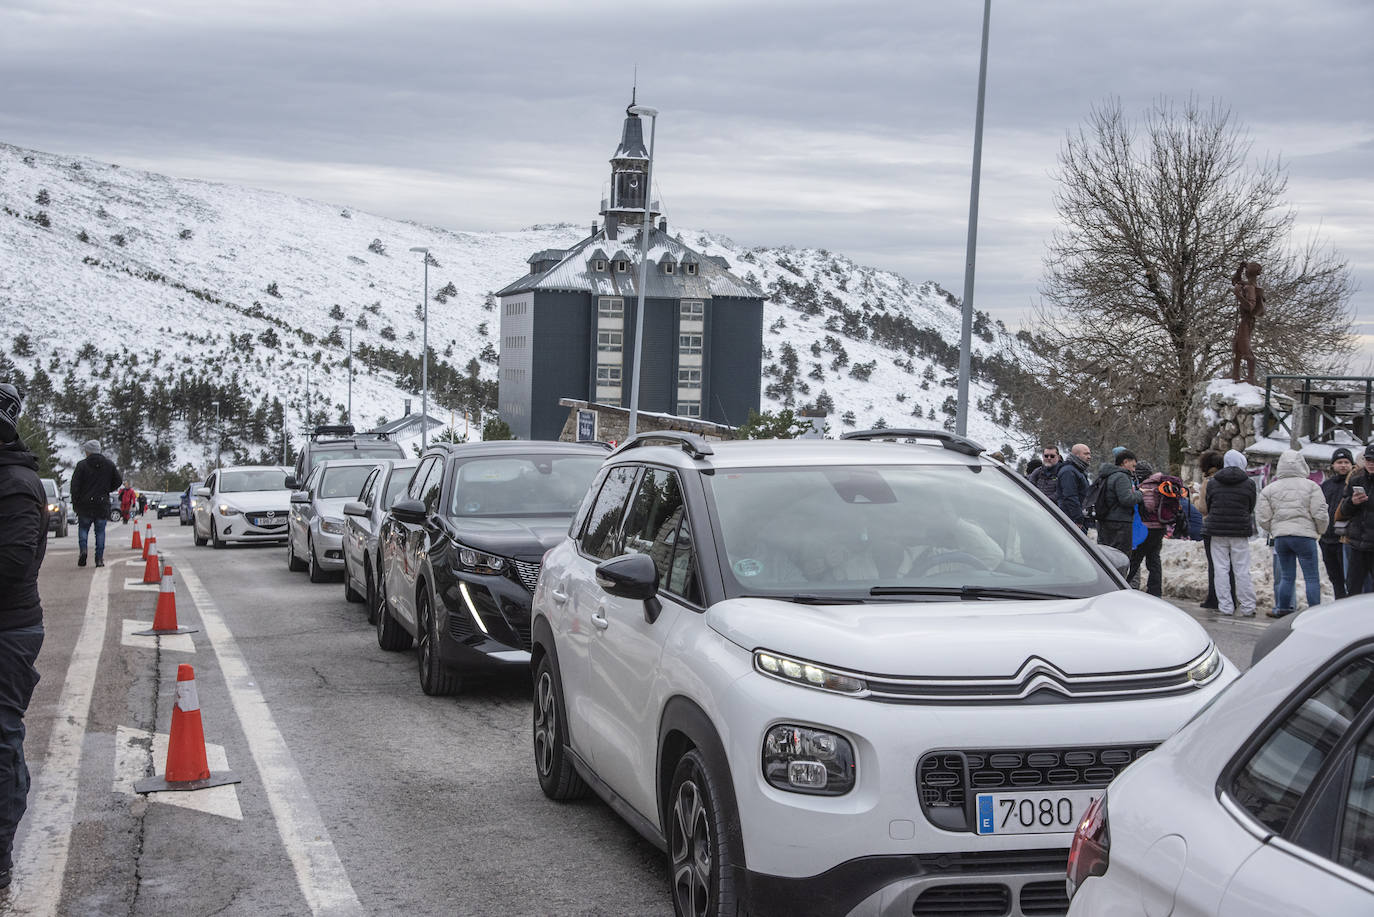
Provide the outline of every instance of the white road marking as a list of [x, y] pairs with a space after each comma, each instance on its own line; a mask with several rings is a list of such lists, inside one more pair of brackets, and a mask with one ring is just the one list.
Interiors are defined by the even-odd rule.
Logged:
[[[164, 774], [170, 735], [119, 726], [116, 731], [114, 774], [114, 791], [136, 797], [133, 784], [147, 776], [150, 738], [155, 776]], [[149, 801], [171, 805], [234, 820], [243, 820], [235, 785], [231, 784], [198, 790], [159, 792], [145, 795]], [[205, 742], [207, 762], [213, 773], [230, 770], [224, 746]]]
[[195, 654], [195, 646], [190, 634], [181, 634], [162, 636], [152, 636], [136, 635], [135, 632], [151, 629], [153, 621], [147, 620], [123, 619], [122, 624], [121, 645], [157, 649], [161, 640], [161, 650]]
[[109, 569], [97, 568], [93, 574], [82, 629], [73, 650], [58, 704], [45, 758], [31, 789], [29, 809], [16, 842], [17, 856], [14, 868], [15, 889], [10, 892], [9, 914], [57, 915], [61, 896], [75, 817], [82, 751], [108, 616]]
[[282, 841], [296, 873], [298, 884], [313, 915], [361, 915], [365, 913], [354, 891], [308, 789], [273, 718], [272, 711], [257, 685], [239, 648], [213, 600], [188, 564], [177, 569], [193, 601], [197, 605], [205, 633], [218, 658], [231, 700], [257, 768]]

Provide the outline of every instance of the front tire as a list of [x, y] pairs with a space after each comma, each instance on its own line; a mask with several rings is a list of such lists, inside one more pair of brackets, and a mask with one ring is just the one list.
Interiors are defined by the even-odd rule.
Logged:
[[306, 568], [306, 564], [295, 555], [292, 539], [288, 533], [286, 540], [287, 564], [289, 572], [303, 572]]
[[352, 584], [351, 571], [348, 564], [348, 557], [346, 548], [343, 552], [343, 572], [344, 594], [345, 600], [350, 603], [360, 603], [364, 601], [364, 596], [354, 589]]
[[370, 559], [365, 559], [365, 578], [367, 615], [367, 623], [376, 626], [378, 619], [379, 601], [378, 592], [375, 585]]
[[316, 553], [313, 547], [313, 537], [307, 540], [307, 558], [306, 563], [310, 582], [318, 584], [326, 582], [328, 577], [327, 573], [320, 567]]
[[203, 547], [207, 545], [209, 541], [209, 537], [201, 537], [198, 526], [193, 524], [193, 532], [194, 544], [198, 547]]
[[441, 657], [437, 621], [427, 585], [422, 584], [420, 594], [417, 598], [417, 626], [418, 636], [417, 655], [421, 688], [427, 696], [444, 696], [456, 693], [461, 687], [461, 678], [445, 667]]
[[384, 577], [379, 583], [379, 603], [376, 629], [378, 644], [381, 649], [388, 651], [400, 651], [408, 649], [412, 642], [411, 635], [395, 620], [390, 611], [386, 596]]
[[216, 551], [225, 548], [226, 544], [220, 537], [217, 530], [217, 524], [212, 518], [211, 525], [211, 545]]
[[740, 911], [736, 899], [734, 876], [739, 860], [731, 838], [732, 813], [726, 812], [728, 799], [723, 782], [727, 776], [714, 774], [700, 750], [693, 748], [683, 755], [675, 770], [669, 793], [669, 828], [670, 880], [675, 912], [680, 917], [736, 917]]
[[533, 708], [533, 748], [537, 775], [545, 797], [558, 801], [585, 798], [589, 793], [589, 788], [576, 771], [568, 754], [564, 723], [566, 722], [565, 708], [560, 679], [552, 663], [552, 657], [546, 654], [541, 659], [535, 673], [535, 692]]

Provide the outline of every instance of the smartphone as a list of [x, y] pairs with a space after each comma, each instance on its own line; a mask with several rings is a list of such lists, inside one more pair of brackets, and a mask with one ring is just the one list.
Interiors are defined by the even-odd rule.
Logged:
[[1363, 495], [1367, 492], [1363, 486], [1352, 486], [1352, 495], [1356, 494]]

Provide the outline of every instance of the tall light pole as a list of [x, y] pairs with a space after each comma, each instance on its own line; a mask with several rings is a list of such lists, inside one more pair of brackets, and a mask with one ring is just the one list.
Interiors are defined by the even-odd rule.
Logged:
[[969, 391], [971, 369], [971, 345], [973, 314], [975, 266], [984, 108], [988, 52], [989, 25], [991, 0], [984, 0], [979, 77], [978, 86], [966, 255], [966, 267], [964, 284], [957, 397], [956, 433], [961, 436], [967, 433]]
[[348, 411], [347, 416], [349, 425], [352, 425], [352, 392], [353, 370], [353, 325], [349, 325], [349, 330], [348, 359]]
[[409, 251], [422, 253], [424, 268], [424, 288], [422, 304], [422, 320], [423, 324], [422, 339], [422, 418], [421, 422], [422, 438], [422, 451], [427, 449], [427, 398], [428, 394], [427, 375], [428, 355], [427, 340], [428, 266], [430, 258], [428, 247], [412, 247]]
[[215, 422], [216, 434], [216, 471], [220, 470], [222, 447], [222, 437], [220, 423], [220, 401], [212, 401], [216, 414]]
[[640, 254], [637, 308], [635, 318], [635, 339], [631, 378], [631, 392], [629, 412], [628, 437], [636, 434], [639, 397], [647, 274], [647, 260], [650, 236], [652, 231], [651, 211], [653, 192], [652, 176], [657, 109], [637, 105], [629, 108], [629, 112], [637, 116], [649, 116], [651, 120], [651, 131], [640, 242]]

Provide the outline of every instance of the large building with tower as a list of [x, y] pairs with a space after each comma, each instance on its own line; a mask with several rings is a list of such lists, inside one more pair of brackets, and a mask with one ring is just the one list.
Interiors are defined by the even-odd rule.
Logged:
[[[649, 158], [640, 117], [627, 111], [619, 145], [611, 159], [611, 180], [590, 235], [570, 249], [540, 250], [529, 257], [529, 272], [500, 291], [500, 332], [499, 413], [520, 439], [557, 439], [569, 414], [562, 398], [627, 408], [633, 362], [641, 231], [649, 231], [639, 410], [739, 425], [760, 405], [764, 295], [757, 286], [734, 275], [724, 258], [703, 255], [670, 234], [660, 205], [647, 188]], [[645, 194], [651, 194], [648, 226], [644, 225]]]

